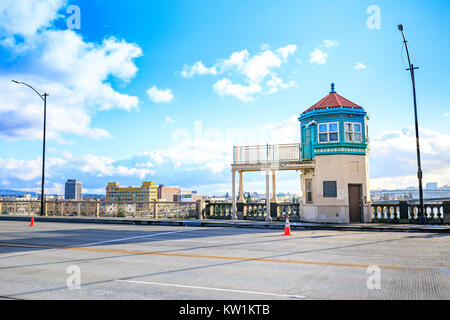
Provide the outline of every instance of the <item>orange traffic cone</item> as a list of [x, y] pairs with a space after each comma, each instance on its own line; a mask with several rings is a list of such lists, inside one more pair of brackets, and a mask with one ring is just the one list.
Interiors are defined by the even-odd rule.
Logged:
[[284, 235], [291, 235], [290, 228], [289, 218], [287, 216], [286, 220], [285, 227]]
[[34, 217], [32, 217], [31, 222], [29, 226], [34, 226]]

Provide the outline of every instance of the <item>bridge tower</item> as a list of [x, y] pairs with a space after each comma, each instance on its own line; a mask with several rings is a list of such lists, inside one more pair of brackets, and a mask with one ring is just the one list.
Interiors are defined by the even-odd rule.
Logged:
[[302, 169], [301, 186], [303, 193], [303, 219], [307, 221], [345, 223], [354, 222], [370, 222], [370, 200], [368, 155], [369, 151], [368, 123], [369, 117], [364, 108], [346, 99], [336, 92], [333, 82], [329, 94], [302, 113], [299, 117], [302, 149], [302, 158], [312, 160], [314, 164], [314, 169]]

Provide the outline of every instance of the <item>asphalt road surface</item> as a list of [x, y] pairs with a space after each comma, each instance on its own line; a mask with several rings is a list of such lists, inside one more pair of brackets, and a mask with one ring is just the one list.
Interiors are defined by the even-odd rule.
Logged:
[[429, 300], [450, 298], [450, 234], [440, 233], [365, 232], [353, 231], [293, 231], [293, 236], [284, 236], [282, 230], [227, 228], [86, 224], [39, 222], [33, 227], [22, 221], [0, 221], [0, 299], [144, 299], [153, 300], [204, 299], [208, 300], [225, 299], [239, 300], [282, 299], [418, 299]]

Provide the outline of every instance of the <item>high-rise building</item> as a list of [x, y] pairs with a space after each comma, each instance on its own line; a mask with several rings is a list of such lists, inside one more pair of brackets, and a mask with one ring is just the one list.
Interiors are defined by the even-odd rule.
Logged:
[[436, 190], [438, 189], [438, 185], [437, 182], [431, 182], [426, 184], [426, 189], [429, 190]]
[[158, 186], [158, 200], [165, 201], [176, 201], [175, 199], [177, 195], [179, 195], [181, 191], [179, 187], [168, 187], [162, 184]]
[[120, 183], [116, 182], [111, 182], [107, 184], [106, 191], [106, 201], [157, 201], [157, 190], [158, 188], [152, 180], [148, 182], [143, 182], [141, 187], [120, 187]]
[[82, 183], [78, 181], [75, 179], [68, 179], [65, 184], [65, 199], [68, 200], [72, 200], [81, 201], [82, 199]]

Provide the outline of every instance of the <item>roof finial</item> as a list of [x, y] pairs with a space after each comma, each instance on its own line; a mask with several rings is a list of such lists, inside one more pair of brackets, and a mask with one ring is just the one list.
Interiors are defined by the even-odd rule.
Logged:
[[334, 89], [335, 85], [334, 83], [331, 83], [331, 89], [330, 93], [335, 93], [335, 87]]

